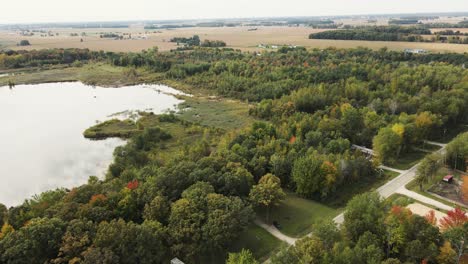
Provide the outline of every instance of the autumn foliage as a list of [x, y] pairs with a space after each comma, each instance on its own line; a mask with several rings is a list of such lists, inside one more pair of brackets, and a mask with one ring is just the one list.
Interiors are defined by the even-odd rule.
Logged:
[[294, 136], [292, 136], [289, 141], [290, 144], [294, 144], [296, 141], [296, 137]]
[[435, 226], [436, 224], [437, 226], [437, 218], [435, 216], [435, 212], [434, 210], [430, 210], [425, 216], [425, 219], [431, 224]]
[[131, 190], [133, 190], [137, 188], [139, 184], [138, 180], [135, 180], [128, 182], [126, 187]]
[[468, 175], [464, 175], [466, 176], [463, 176], [463, 182], [461, 186], [461, 190], [462, 198], [464, 202], [468, 202]]
[[468, 221], [468, 217], [464, 211], [458, 207], [453, 210], [448, 212], [447, 211], [447, 216], [441, 219], [440, 221], [442, 229], [448, 229], [461, 226]]
[[92, 196], [89, 202], [89, 204], [93, 205], [97, 205], [101, 204], [107, 200], [107, 197], [103, 194], [96, 194]]

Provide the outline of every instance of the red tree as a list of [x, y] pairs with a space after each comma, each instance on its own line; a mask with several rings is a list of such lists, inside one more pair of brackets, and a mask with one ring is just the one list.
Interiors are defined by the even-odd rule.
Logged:
[[448, 212], [446, 217], [445, 217], [440, 220], [442, 229], [449, 229], [455, 227], [461, 226], [468, 221], [468, 217], [464, 211], [458, 207]]
[[437, 218], [435, 216], [435, 212], [434, 210], [430, 210], [425, 216], [425, 219], [431, 224], [435, 226], [437, 225]]
[[139, 184], [138, 181], [139, 180], [134, 180], [127, 183], [127, 188], [131, 190], [133, 190], [137, 188]]

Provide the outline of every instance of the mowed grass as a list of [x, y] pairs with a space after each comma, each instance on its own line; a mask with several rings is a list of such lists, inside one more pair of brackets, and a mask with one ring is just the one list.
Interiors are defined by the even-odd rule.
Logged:
[[[312, 231], [312, 227], [317, 221], [325, 219], [332, 219], [340, 213], [340, 210], [335, 209], [318, 202], [302, 198], [291, 192], [287, 192], [286, 199], [270, 209], [269, 222], [271, 223], [274, 221], [278, 222], [281, 226], [280, 231], [289, 236], [296, 237], [300, 237]], [[258, 214], [262, 220], [266, 222], [266, 210], [259, 209]]]
[[330, 197], [329, 202], [326, 202], [326, 204], [334, 208], [340, 208], [345, 207], [349, 200], [350, 200], [356, 195], [375, 190], [386, 183], [399, 175], [399, 173], [387, 170], [383, 170], [377, 177], [373, 178], [361, 179], [343, 188], [339, 191], [332, 197]]
[[269, 258], [271, 254], [275, 253], [282, 243], [282, 242], [266, 231], [262, 228], [252, 223], [245, 231], [240, 234], [239, 238], [235, 241], [231, 247], [229, 247], [229, 252], [240, 252], [243, 248], [248, 249], [252, 252], [255, 258], [261, 262], [262, 262]]
[[428, 153], [426, 152], [414, 150], [410, 150], [409, 152], [400, 154], [400, 156], [395, 163], [396, 164], [389, 165], [387, 166], [394, 168], [402, 170], [406, 170], [409, 169], [415, 165], [427, 155]]
[[204, 126], [214, 127], [229, 130], [240, 129], [245, 127], [254, 122], [254, 118], [249, 115], [249, 105], [238, 101], [225, 99], [212, 99], [204, 97], [184, 97], [185, 102], [178, 105], [180, 110], [178, 114], [180, 118], [194, 123], [198, 123]]

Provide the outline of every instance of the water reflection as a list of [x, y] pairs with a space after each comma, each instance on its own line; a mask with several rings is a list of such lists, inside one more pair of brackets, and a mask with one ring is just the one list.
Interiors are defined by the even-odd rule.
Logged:
[[95, 88], [78, 83], [53, 83], [55, 84], [19, 85], [10, 90], [8, 86], [0, 88], [0, 181], [0, 202], [9, 206], [21, 203], [24, 199], [42, 191], [58, 187], [72, 187], [84, 183], [90, 175], [102, 176], [112, 159], [112, 153], [114, 148], [125, 143], [119, 139], [111, 139], [100, 141], [91, 141], [83, 138], [82, 133], [85, 129], [97, 122], [109, 119], [112, 114], [119, 113], [133, 113], [138, 110], [148, 110], [159, 113], [172, 108], [181, 101], [169, 94], [181, 94], [176, 90], [165, 86], [153, 85], [141, 85], [116, 89], [108, 88]]

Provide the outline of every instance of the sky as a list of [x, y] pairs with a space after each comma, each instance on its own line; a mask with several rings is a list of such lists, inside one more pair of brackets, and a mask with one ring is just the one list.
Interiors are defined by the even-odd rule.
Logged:
[[468, 0], [330, 0], [186, 0], [55, 0], [0, 0], [0, 23], [61, 22], [100, 21], [145, 20], [180, 19], [225, 18], [265, 17], [290, 16], [318, 16], [341, 15], [373, 14], [410, 13], [443, 12], [457, 12], [468, 11]]

